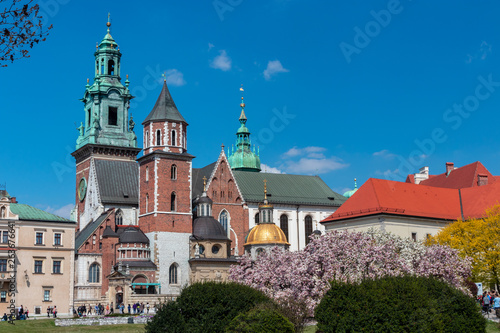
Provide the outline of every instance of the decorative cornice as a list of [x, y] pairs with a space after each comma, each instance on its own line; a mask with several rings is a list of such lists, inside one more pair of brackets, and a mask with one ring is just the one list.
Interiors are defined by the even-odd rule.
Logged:
[[133, 147], [125, 147], [113, 146], [94, 144], [86, 144], [86, 145], [78, 149], [71, 154], [76, 160], [77, 164], [93, 155], [115, 156], [124, 157], [129, 157], [131, 161], [135, 160], [137, 155], [139, 154], [142, 149]]

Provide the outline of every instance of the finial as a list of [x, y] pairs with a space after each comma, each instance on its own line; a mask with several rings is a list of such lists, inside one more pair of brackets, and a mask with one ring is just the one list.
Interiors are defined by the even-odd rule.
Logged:
[[264, 184], [264, 195], [265, 195], [264, 199], [267, 200], [267, 180], [265, 179], [263, 180]]
[[89, 78], [87, 78], [87, 84], [89, 84]]
[[98, 51], [98, 42], [96, 42], [96, 51]]
[[106, 24], [108, 28], [107, 31], [109, 34], [109, 29], [111, 25], [110, 18], [110, 14], [108, 11], [108, 20]]
[[204, 175], [203, 179], [204, 183], [204, 190], [202, 191], [206, 192], [206, 181], [207, 179]]
[[222, 151], [224, 151], [224, 147], [225, 147], [223, 143], [222, 142], [221, 147]]
[[162, 75], [163, 79], [164, 77], [164, 82], [166, 82], [166, 70]]
[[355, 185], [354, 187], [356, 190], [357, 186], [357, 180], [358, 179], [354, 178]]
[[241, 103], [240, 105], [242, 109], [243, 110], [245, 106], [244, 102], [243, 91], [244, 93], [243, 84], [241, 84], [240, 90], [242, 93], [241, 99]]

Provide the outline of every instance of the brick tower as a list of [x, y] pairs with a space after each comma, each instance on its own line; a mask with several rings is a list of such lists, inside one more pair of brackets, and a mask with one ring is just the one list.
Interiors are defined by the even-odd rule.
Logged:
[[189, 238], [192, 232], [192, 200], [191, 196], [192, 176], [192, 159], [195, 157], [187, 153], [186, 129], [188, 125], [178, 110], [167, 87], [165, 80], [161, 92], [152, 110], [143, 122], [144, 128], [143, 142], [144, 142], [143, 156], [138, 159], [140, 179], [139, 184], [140, 190], [139, 225], [152, 242], [155, 261], [160, 270], [158, 275], [158, 281], [161, 285], [162, 293], [179, 293], [181, 286], [189, 282]]

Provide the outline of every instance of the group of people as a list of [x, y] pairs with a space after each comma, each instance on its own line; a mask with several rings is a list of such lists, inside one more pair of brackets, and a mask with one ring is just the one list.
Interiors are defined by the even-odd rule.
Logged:
[[85, 305], [80, 306], [75, 310], [73, 310], [74, 315], [78, 315], [80, 317], [84, 316], [97, 315], [112, 314], [113, 312], [113, 308], [108, 305], [106, 305], [106, 307], [100, 303], [94, 306], [88, 305], [88, 307]]
[[53, 316], [53, 318], [57, 318], [57, 308], [55, 305], [52, 309], [49, 305], [47, 308], [47, 317], [50, 317], [51, 313]]
[[493, 309], [498, 317], [500, 317], [500, 298], [499, 293], [493, 290], [489, 292], [484, 292], [480, 301], [481, 301], [484, 313], [489, 313]]
[[131, 313], [136, 314], [144, 314], [146, 310], [146, 314], [148, 314], [150, 310], [150, 305], [148, 301], [146, 304], [137, 302], [132, 305], [128, 304], [128, 313], [131, 314]]

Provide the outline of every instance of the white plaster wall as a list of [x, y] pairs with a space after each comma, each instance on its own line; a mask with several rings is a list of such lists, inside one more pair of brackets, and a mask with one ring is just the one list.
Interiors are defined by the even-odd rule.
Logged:
[[437, 234], [439, 230], [448, 224], [446, 221], [411, 217], [393, 216], [387, 214], [385, 215], [370, 216], [364, 217], [354, 218], [342, 221], [337, 221], [333, 223], [328, 223], [325, 225], [326, 231], [341, 230], [366, 231], [371, 228], [379, 228], [380, 230], [387, 231], [402, 237], [411, 238], [413, 232], [417, 234], [417, 241], [425, 240], [428, 234], [433, 236]]
[[[134, 207], [122, 205], [116, 205], [113, 204], [109, 205], [105, 205], [104, 207], [104, 211], [105, 211], [111, 208], [115, 208], [116, 210], [121, 209], [121, 210], [123, 214], [122, 225], [137, 225], [138, 223], [138, 209]], [[111, 222], [114, 224], [114, 221]]]
[[[287, 214], [288, 218], [289, 231], [288, 231], [290, 247], [290, 251], [296, 251], [305, 247], [305, 227], [304, 218], [308, 215], [312, 216], [313, 230], [320, 230], [323, 234], [325, 231], [325, 227], [319, 222], [332, 214], [336, 211], [337, 207], [328, 207], [312, 206], [298, 205], [298, 224], [297, 221], [297, 206], [289, 205], [279, 205], [275, 204], [273, 212], [273, 222], [278, 226], [280, 226], [280, 216], [283, 214]], [[258, 204], [248, 204], [249, 222], [249, 228], [255, 227], [255, 214], [258, 213]]]
[[[109, 272], [102, 272], [102, 256], [99, 254], [79, 254], [75, 262], [75, 301], [96, 299], [100, 298], [100, 294], [102, 285], [102, 276], [111, 273]], [[88, 280], [89, 266], [96, 261], [100, 266], [100, 281], [97, 285], [97, 283], [88, 284]]]
[[[161, 294], [172, 294], [179, 295], [182, 288], [183, 287], [189, 284], [190, 269], [188, 261], [189, 259], [189, 238], [191, 234], [187, 233], [159, 232], [154, 232], [146, 234], [150, 240], [150, 248], [154, 250], [156, 242], [158, 252], [159, 282], [161, 285]], [[169, 268], [174, 262], [178, 264], [178, 285], [169, 285]], [[155, 234], [157, 234], [157, 240], [155, 240]]]

